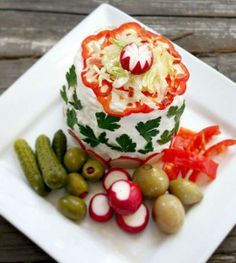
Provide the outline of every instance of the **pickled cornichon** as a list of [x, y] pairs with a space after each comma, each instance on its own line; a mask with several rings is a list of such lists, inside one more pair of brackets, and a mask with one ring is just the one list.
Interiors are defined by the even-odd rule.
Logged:
[[52, 189], [57, 189], [62, 187], [66, 184], [67, 174], [64, 168], [60, 162], [59, 161], [50, 144], [50, 141], [48, 137], [44, 135], [41, 135], [37, 138], [36, 143], [36, 154], [39, 166], [41, 171], [43, 175], [43, 178], [48, 187]]
[[85, 202], [81, 198], [71, 195], [66, 195], [58, 200], [58, 208], [61, 213], [65, 216], [72, 220], [81, 220], [85, 218], [87, 209]]
[[60, 128], [54, 135], [52, 143], [52, 147], [59, 161], [62, 163], [63, 161], [64, 156], [66, 152], [67, 146], [67, 140], [65, 135], [61, 129]]
[[19, 139], [15, 141], [14, 148], [17, 155], [24, 174], [32, 188], [40, 195], [42, 196], [46, 196], [49, 192], [50, 191], [43, 181], [43, 178], [41, 173], [39, 170], [37, 163], [36, 158], [33, 151], [26, 141], [23, 139]]

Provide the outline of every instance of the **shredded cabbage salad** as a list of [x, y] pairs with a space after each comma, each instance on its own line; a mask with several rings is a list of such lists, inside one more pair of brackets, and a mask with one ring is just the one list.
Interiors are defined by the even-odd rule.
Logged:
[[[98, 79], [99, 87], [100, 85], [104, 91], [109, 87], [103, 85], [103, 79], [112, 84], [111, 98], [111, 109], [118, 111], [123, 111], [128, 106], [134, 106], [136, 102], [144, 103], [151, 108], [155, 109], [158, 108], [158, 104], [163, 100], [167, 92], [169, 85], [166, 79], [168, 76], [172, 82], [173, 81], [184, 74], [183, 69], [175, 62], [178, 58], [171, 55], [168, 51], [168, 45], [163, 42], [154, 43], [150, 41], [148, 43], [153, 55], [153, 62], [151, 68], [143, 74], [137, 75], [132, 74], [121, 66], [120, 59], [120, 55], [122, 50], [127, 44], [134, 43], [138, 45], [144, 41], [137, 34], [136, 30], [128, 29], [119, 34], [116, 38], [109, 38], [110, 44], [102, 48], [103, 39], [96, 41], [92, 41], [89, 46], [90, 50], [90, 56], [86, 60], [86, 77], [90, 83]], [[127, 92], [132, 88], [132, 96]]]

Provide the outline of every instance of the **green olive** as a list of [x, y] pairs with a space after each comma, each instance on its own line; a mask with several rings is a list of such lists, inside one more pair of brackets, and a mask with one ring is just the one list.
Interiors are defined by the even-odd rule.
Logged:
[[86, 205], [83, 199], [80, 198], [75, 196], [70, 195], [66, 195], [58, 200], [58, 208], [62, 214], [72, 220], [82, 220], [86, 215]]
[[178, 198], [173, 195], [169, 194], [166, 194], [159, 197], [158, 197], [153, 206], [153, 216], [155, 221], [159, 227], [161, 231], [170, 234], [177, 232], [180, 229], [184, 222], [185, 212], [184, 208], [182, 204]]
[[105, 168], [104, 167], [99, 161], [95, 160], [89, 159], [84, 165], [82, 169], [82, 175], [88, 180], [94, 182], [99, 181], [103, 176], [105, 172]]
[[88, 192], [89, 189], [88, 184], [85, 180], [80, 174], [76, 173], [71, 173], [69, 174], [68, 175], [66, 189], [69, 194], [75, 195], [81, 197], [85, 196]]
[[66, 168], [69, 172], [75, 172], [79, 171], [82, 166], [86, 161], [87, 159], [87, 155], [85, 151], [77, 147], [75, 147], [67, 150], [64, 157], [64, 164]]
[[201, 201], [203, 197], [203, 195], [198, 185], [188, 180], [184, 179], [177, 179], [170, 182], [170, 184], [169, 191], [174, 195], [178, 197], [184, 205], [191, 205], [197, 203]]
[[161, 168], [153, 166], [150, 164], [145, 164], [136, 169], [133, 176], [133, 180], [140, 188], [143, 194], [146, 198], [151, 198], [149, 199], [156, 198], [163, 194], [167, 191], [169, 185], [169, 181], [168, 177], [164, 171]]

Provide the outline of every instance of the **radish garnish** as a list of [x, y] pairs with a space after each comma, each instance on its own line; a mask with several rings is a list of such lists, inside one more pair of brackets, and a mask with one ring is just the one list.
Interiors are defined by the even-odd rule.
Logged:
[[139, 45], [135, 43], [131, 43], [127, 45], [126, 45], [121, 52], [120, 58], [120, 62], [123, 68], [128, 71], [132, 73], [132, 74], [139, 75], [144, 73], [150, 69], [153, 62], [153, 56], [152, 51], [151, 49], [147, 43], [143, 43]]
[[109, 206], [108, 199], [107, 195], [103, 193], [99, 193], [99, 194], [94, 195], [90, 202], [89, 207], [89, 211], [90, 217], [94, 220], [98, 222], [105, 222], [112, 218], [113, 212], [112, 208]]
[[138, 158], [135, 158], [127, 156], [122, 156], [116, 159], [111, 160], [109, 163], [110, 166], [113, 167], [117, 167], [126, 169], [127, 168], [133, 169], [138, 167], [142, 164], [142, 160]]
[[149, 212], [147, 207], [145, 204], [141, 204], [137, 211], [134, 213], [130, 215], [124, 216], [117, 214], [116, 217], [117, 224], [119, 225], [121, 229], [128, 232], [135, 233], [142, 232], [140, 231], [144, 230], [148, 223], [149, 219]]
[[115, 182], [122, 179], [127, 180], [131, 179], [130, 178], [130, 176], [128, 172], [120, 168], [111, 168], [106, 174], [103, 181], [103, 186], [106, 191], [108, 191], [109, 187]]
[[130, 181], [124, 180], [118, 180], [111, 185], [108, 191], [108, 197], [110, 206], [113, 208], [116, 213], [123, 215], [128, 215], [133, 213], [138, 209], [142, 202], [142, 195], [141, 191], [138, 186], [134, 183]]

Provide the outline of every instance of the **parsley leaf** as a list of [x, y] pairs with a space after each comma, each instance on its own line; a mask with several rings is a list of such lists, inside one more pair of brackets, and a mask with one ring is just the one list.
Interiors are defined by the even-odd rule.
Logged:
[[62, 98], [66, 104], [68, 103], [68, 99], [66, 91], [66, 87], [64, 84], [61, 90], [60, 89], [60, 94]]
[[151, 141], [149, 142], [145, 145], [144, 149], [140, 149], [138, 152], [142, 154], [147, 154], [149, 152], [153, 152], [154, 150], [152, 142]]
[[167, 116], [169, 118], [170, 118], [176, 115], [178, 111], [178, 106], [172, 106], [168, 109]]
[[72, 65], [69, 70], [66, 74], [66, 77], [68, 84], [69, 87], [72, 87], [77, 85], [77, 76], [75, 71], [75, 67], [76, 66]]
[[99, 135], [98, 140], [102, 143], [106, 144], [108, 142], [108, 138], [106, 137], [106, 133], [104, 132]]
[[132, 141], [132, 139], [126, 134], [122, 134], [122, 135], [116, 138], [116, 142], [119, 144], [117, 145], [107, 143], [105, 144], [111, 148], [111, 149], [116, 150], [122, 152], [135, 152], [136, 148], [136, 143]]
[[182, 105], [178, 110], [175, 116], [175, 123], [174, 132], [177, 132], [179, 128], [180, 122], [180, 118], [184, 111], [185, 107], [185, 100]]
[[67, 109], [67, 114], [66, 112], [67, 116], [67, 125], [73, 130], [74, 125], [77, 124], [77, 120], [76, 113], [74, 109]]
[[95, 135], [92, 129], [88, 125], [84, 126], [80, 124], [78, 124], [80, 131], [80, 133], [84, 136], [86, 137], [82, 140], [84, 141], [92, 147], [96, 147], [100, 142], [98, 138]]
[[145, 122], [139, 122], [135, 127], [143, 138], [148, 142], [149, 142], [153, 139], [151, 138], [155, 136], [160, 132], [156, 129], [159, 127], [161, 119], [161, 117], [158, 117], [158, 118], [150, 120], [144, 123]]
[[99, 128], [108, 130], [113, 131], [121, 127], [120, 126], [120, 125], [116, 123], [120, 121], [120, 118], [115, 116], [109, 115], [102, 112], [98, 112], [97, 114], [96, 112], [97, 123]]
[[73, 96], [73, 102], [70, 101], [69, 103], [77, 110], [81, 110], [83, 107], [80, 100], [78, 99], [76, 91], [74, 91]]
[[159, 140], [156, 141], [161, 145], [168, 143], [171, 139], [174, 132], [174, 129], [170, 130], [172, 131], [165, 130], [161, 135]]

